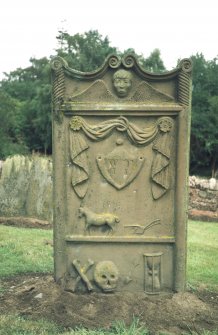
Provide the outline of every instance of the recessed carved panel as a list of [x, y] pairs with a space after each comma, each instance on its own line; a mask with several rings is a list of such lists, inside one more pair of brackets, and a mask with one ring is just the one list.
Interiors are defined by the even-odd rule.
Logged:
[[155, 88], [147, 82], [138, 82], [134, 89], [132, 87], [132, 77], [130, 71], [120, 70], [116, 72], [115, 71], [112, 82], [113, 86], [111, 91], [105, 82], [101, 80], [97, 80], [93, 83], [87, 88], [83, 91], [73, 96], [67, 98], [67, 102], [78, 102], [83, 103], [92, 102], [96, 102], [100, 99], [106, 103], [120, 102], [121, 103], [129, 102], [130, 103], [140, 103], [144, 102], [161, 104], [159, 103], [171, 103], [175, 102], [173, 97]]
[[[106, 121], [93, 125], [87, 123], [82, 117], [74, 116], [70, 122], [70, 153], [72, 164], [72, 185], [77, 195], [81, 198], [85, 196], [88, 186], [89, 172], [89, 168], [87, 152], [89, 146], [86, 142], [85, 138], [81, 136], [80, 132], [84, 133], [86, 137], [92, 141], [96, 142], [104, 140], [115, 131], [125, 133], [128, 140], [137, 146], [145, 146], [153, 141], [153, 148], [154, 152], [153, 163], [151, 168], [152, 188], [152, 192], [154, 199], [158, 199], [167, 192], [170, 186], [170, 167], [171, 145], [172, 137], [169, 135], [173, 127], [173, 122], [172, 118], [166, 117], [159, 118], [152, 126], [145, 128], [140, 128], [133, 123], [129, 122], [127, 118], [123, 117]], [[98, 154], [96, 159], [100, 172], [106, 180], [118, 190], [122, 189], [134, 180], [142, 168], [145, 158], [141, 155], [127, 153], [126, 149], [122, 148], [123, 141], [119, 138], [116, 142], [118, 147], [108, 154]]]

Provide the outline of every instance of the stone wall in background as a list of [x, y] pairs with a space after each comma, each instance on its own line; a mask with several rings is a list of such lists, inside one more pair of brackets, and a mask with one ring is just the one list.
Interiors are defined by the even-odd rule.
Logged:
[[[14, 217], [15, 216], [23, 216], [35, 218], [52, 222], [52, 162], [50, 158], [35, 155], [31, 156], [21, 156], [17, 155], [9, 158], [4, 162], [0, 161], [0, 216]], [[208, 179], [204, 179], [191, 176], [189, 179], [189, 193], [190, 197], [189, 204], [189, 214], [190, 218], [203, 220], [218, 221], [218, 181], [214, 178]]]
[[211, 221], [218, 222], [218, 183], [215, 178], [207, 179], [198, 178], [194, 176], [189, 178], [189, 217], [195, 219], [206, 221]]
[[34, 217], [52, 222], [52, 163], [50, 159], [45, 157], [41, 157], [37, 155], [29, 156], [23, 156], [17, 155], [7, 159], [2, 165], [0, 181], [0, 216], [21, 216]]

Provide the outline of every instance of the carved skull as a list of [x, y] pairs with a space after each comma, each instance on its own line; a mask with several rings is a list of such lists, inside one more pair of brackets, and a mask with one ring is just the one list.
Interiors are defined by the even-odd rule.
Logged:
[[105, 292], [111, 292], [115, 290], [116, 288], [119, 276], [117, 267], [116, 266], [112, 261], [102, 261], [97, 264], [95, 268], [94, 275], [94, 279], [97, 285]]

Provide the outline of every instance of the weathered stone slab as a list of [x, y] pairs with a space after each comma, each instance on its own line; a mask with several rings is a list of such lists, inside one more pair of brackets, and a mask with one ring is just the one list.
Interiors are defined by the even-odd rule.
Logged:
[[111, 55], [97, 72], [83, 73], [70, 69], [65, 61], [58, 57], [52, 61], [53, 87], [53, 133], [54, 177], [55, 270], [55, 278], [68, 290], [75, 292], [85, 292], [144, 291], [150, 294], [172, 291], [183, 291], [185, 287], [187, 199], [187, 186], [189, 149], [191, 62], [185, 58], [174, 71], [163, 74], [152, 74], [142, 69], [132, 54], [121, 58]]

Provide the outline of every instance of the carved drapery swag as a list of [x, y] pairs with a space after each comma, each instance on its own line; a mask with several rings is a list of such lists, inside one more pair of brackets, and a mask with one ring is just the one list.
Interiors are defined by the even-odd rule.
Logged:
[[71, 181], [75, 192], [80, 198], [84, 198], [88, 188], [89, 168], [87, 153], [88, 145], [83, 137], [78, 132], [82, 130], [85, 135], [90, 139], [94, 141], [101, 141], [110, 135], [114, 129], [121, 132], [126, 132], [127, 136], [132, 143], [139, 146], [143, 146], [148, 144], [154, 140], [153, 149], [155, 152], [155, 156], [152, 164], [151, 173], [153, 198], [156, 199], [160, 198], [170, 187], [169, 175], [170, 152], [170, 146], [171, 139], [170, 132], [173, 126], [173, 120], [169, 117], [160, 117], [152, 126], [145, 128], [141, 128], [130, 122], [124, 117], [108, 120], [95, 125], [90, 125], [81, 116], [73, 116], [70, 122], [70, 153], [72, 165], [72, 177]]

